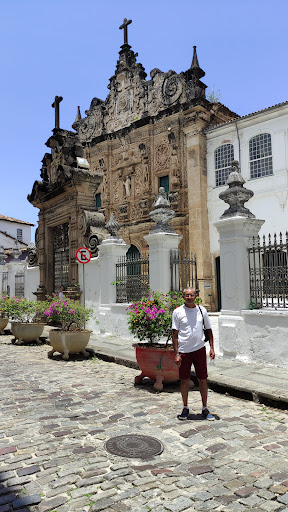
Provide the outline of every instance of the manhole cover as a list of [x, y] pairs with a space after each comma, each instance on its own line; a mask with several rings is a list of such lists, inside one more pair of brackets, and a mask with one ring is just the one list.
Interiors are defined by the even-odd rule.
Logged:
[[111, 438], [105, 443], [105, 447], [108, 452], [112, 454], [124, 457], [135, 458], [141, 458], [146, 459], [151, 457], [155, 455], [159, 455], [163, 451], [164, 447], [160, 441], [150, 436], [140, 435], [136, 435], [132, 434], [130, 435], [126, 435], [118, 436]]

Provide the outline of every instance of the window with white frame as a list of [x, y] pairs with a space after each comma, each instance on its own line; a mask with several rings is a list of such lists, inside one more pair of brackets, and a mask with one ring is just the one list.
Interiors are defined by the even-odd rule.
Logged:
[[223, 144], [216, 149], [214, 153], [215, 169], [215, 174], [216, 188], [225, 184], [229, 175], [231, 171], [231, 164], [234, 159], [234, 148], [233, 144]]
[[249, 146], [250, 173], [251, 179], [267, 176], [273, 174], [272, 151], [271, 135], [268, 133], [264, 133], [256, 136], [249, 140]]
[[23, 230], [19, 228], [17, 228], [17, 239], [18, 241], [22, 241], [23, 239]]

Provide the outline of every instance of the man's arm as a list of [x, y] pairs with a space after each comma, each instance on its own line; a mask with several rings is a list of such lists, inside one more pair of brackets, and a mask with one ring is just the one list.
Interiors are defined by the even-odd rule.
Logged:
[[206, 331], [208, 335], [210, 347], [210, 351], [209, 354], [211, 359], [213, 359], [215, 358], [214, 345], [213, 334], [212, 329], [206, 329]]
[[180, 366], [181, 362], [181, 357], [178, 351], [178, 333], [179, 331], [175, 329], [172, 329], [172, 341], [175, 354], [175, 364], [176, 362], [177, 366]]

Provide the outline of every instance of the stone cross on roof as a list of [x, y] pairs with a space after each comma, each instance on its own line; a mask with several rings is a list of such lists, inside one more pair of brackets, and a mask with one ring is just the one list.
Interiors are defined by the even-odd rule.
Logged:
[[55, 108], [55, 128], [60, 128], [60, 110], [59, 106], [60, 102], [63, 100], [63, 97], [59, 96], [55, 96], [55, 100], [52, 104], [52, 108]]
[[128, 44], [128, 31], [127, 29], [128, 25], [132, 23], [132, 20], [127, 20], [125, 17], [123, 23], [119, 28], [120, 29], [124, 29], [124, 44]]

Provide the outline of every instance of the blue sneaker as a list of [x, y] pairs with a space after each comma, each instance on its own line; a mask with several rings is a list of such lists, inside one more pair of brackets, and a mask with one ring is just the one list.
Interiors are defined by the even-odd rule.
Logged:
[[184, 407], [181, 414], [177, 415], [177, 418], [182, 421], [185, 420], [187, 420], [189, 415], [189, 408], [185, 407]]
[[215, 419], [215, 418], [209, 411], [207, 407], [204, 409], [202, 409], [202, 416], [206, 419], [210, 421], [214, 421]]

